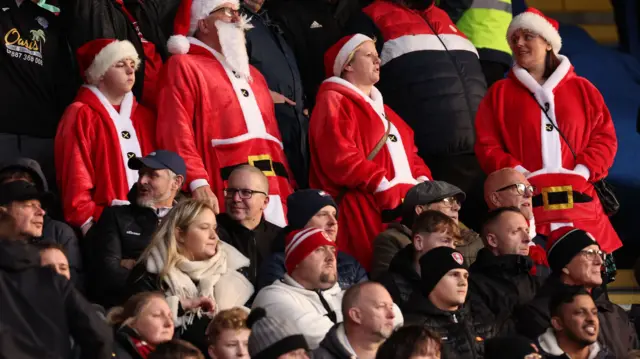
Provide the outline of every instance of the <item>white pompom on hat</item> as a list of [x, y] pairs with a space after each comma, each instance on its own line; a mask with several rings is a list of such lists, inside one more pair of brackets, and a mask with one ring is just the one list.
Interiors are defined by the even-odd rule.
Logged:
[[327, 77], [336, 76], [340, 76], [350, 55], [363, 43], [367, 41], [374, 41], [366, 35], [360, 34], [355, 34], [353, 35], [349, 35], [342, 38], [328, 49], [324, 56], [325, 71]]
[[76, 53], [79, 66], [87, 84], [97, 85], [102, 77], [110, 67], [119, 61], [126, 59], [130, 59], [134, 61], [136, 70], [140, 63], [140, 58], [135, 48], [132, 43], [126, 40], [106, 39], [95, 39], [86, 43], [79, 48]]
[[215, 10], [219, 8], [226, 2], [239, 7], [239, 0], [182, 0], [174, 21], [174, 34], [169, 39], [167, 43], [168, 51], [172, 54], [185, 54], [189, 53], [190, 43], [186, 36], [193, 36], [197, 28], [198, 21], [207, 17]]
[[551, 44], [553, 50], [556, 55], [558, 54], [562, 46], [562, 40], [559, 34], [559, 23], [555, 20], [546, 16], [540, 11], [530, 6], [526, 11], [514, 17], [509, 26], [507, 32], [507, 40], [510, 41], [512, 35], [516, 30], [521, 29], [529, 30], [539, 35]]

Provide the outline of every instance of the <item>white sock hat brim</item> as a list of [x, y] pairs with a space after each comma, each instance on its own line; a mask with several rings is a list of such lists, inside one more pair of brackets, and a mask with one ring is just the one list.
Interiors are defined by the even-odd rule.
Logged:
[[334, 76], [340, 76], [349, 57], [361, 44], [367, 41], [374, 41], [366, 35], [360, 34], [355, 34], [345, 43], [339, 51], [334, 62], [333, 67], [333, 72]]
[[545, 18], [533, 12], [524, 12], [514, 17], [507, 30], [507, 40], [510, 42], [511, 37], [514, 32], [519, 29], [526, 29], [536, 33], [542, 37], [551, 44], [554, 52], [557, 55], [562, 47], [562, 40], [557, 29]]
[[89, 84], [97, 84], [110, 67], [119, 61], [126, 59], [132, 59], [135, 64], [135, 68], [137, 69], [140, 63], [140, 59], [134, 46], [128, 40], [118, 41], [116, 40], [102, 48], [95, 57], [90, 66], [85, 72], [85, 75]]

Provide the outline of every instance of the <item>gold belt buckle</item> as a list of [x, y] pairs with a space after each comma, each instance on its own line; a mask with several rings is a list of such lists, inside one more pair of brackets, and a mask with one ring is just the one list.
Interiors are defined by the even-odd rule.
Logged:
[[256, 155], [248, 156], [248, 164], [255, 167], [257, 167], [253, 164], [258, 161], [263, 161], [265, 160], [269, 161], [269, 166], [270, 170], [265, 171], [263, 170], [264, 175], [268, 177], [275, 176], [276, 176], [276, 174], [273, 167], [273, 163], [271, 155], [267, 154], [262, 154], [264, 155]]
[[[543, 201], [543, 208], [546, 210], [553, 210], [570, 209], [574, 207], [574, 202], [572, 186], [568, 185], [569, 186], [557, 186], [545, 187], [541, 189], [541, 193]], [[567, 202], [558, 204], [549, 204], [548, 193], [557, 193], [560, 192], [567, 192]]]

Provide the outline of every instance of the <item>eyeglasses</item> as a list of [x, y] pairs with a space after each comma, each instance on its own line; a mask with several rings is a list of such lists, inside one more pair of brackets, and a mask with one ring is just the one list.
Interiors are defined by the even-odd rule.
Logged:
[[459, 206], [460, 204], [460, 202], [457, 197], [452, 197], [454, 196], [446, 198], [445, 198], [441, 200], [441, 201], [445, 207], [453, 207], [454, 205], [455, 204]]
[[216, 12], [221, 11], [223, 12], [225, 16], [230, 17], [238, 16], [239, 14], [239, 9], [234, 9], [227, 7], [223, 7], [214, 11]]
[[519, 195], [523, 195], [526, 193], [532, 194], [534, 193], [536, 188], [534, 186], [530, 185], [526, 185], [522, 183], [515, 183], [517, 184], [512, 184], [499, 189], [495, 192], [499, 192], [507, 190], [512, 188], [516, 188], [517, 192]]
[[238, 193], [240, 198], [243, 199], [250, 199], [256, 193], [265, 195], [265, 196], [269, 195], [266, 192], [253, 190], [249, 189], [229, 188], [225, 188], [227, 189], [224, 189], [224, 196], [227, 198], [234, 198], [236, 193]]
[[590, 250], [583, 250], [580, 252], [586, 259], [590, 261], [593, 261], [597, 258], [595, 257], [599, 258], [604, 261], [606, 257], [606, 253], [600, 250], [588, 249]]

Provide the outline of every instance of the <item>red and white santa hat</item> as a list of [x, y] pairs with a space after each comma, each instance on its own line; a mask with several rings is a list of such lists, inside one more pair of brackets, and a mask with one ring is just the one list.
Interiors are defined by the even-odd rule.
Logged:
[[526, 11], [514, 17], [509, 26], [507, 32], [507, 40], [509, 41], [512, 35], [516, 30], [521, 29], [529, 30], [539, 35], [552, 45], [552, 47], [555, 54], [558, 54], [562, 46], [562, 40], [559, 34], [559, 23], [555, 20], [546, 16], [540, 11], [530, 6]]
[[79, 48], [76, 53], [80, 69], [88, 84], [97, 85], [102, 77], [110, 67], [119, 61], [126, 59], [130, 59], [134, 61], [136, 70], [140, 63], [140, 58], [135, 48], [132, 43], [126, 40], [106, 39], [96, 39], [86, 43]]
[[298, 265], [301, 262], [311, 253], [319, 247], [326, 246], [331, 246], [335, 247], [336, 245], [322, 229], [316, 228], [309, 228], [290, 232], [286, 237], [285, 244], [285, 265], [287, 273], [291, 274]]
[[215, 10], [219, 9], [224, 4], [229, 3], [237, 7], [239, 6], [239, 0], [182, 0], [178, 9], [174, 22], [174, 34], [169, 39], [167, 43], [168, 51], [173, 54], [187, 54], [190, 47], [188, 36], [193, 36], [197, 28], [198, 21], [207, 17]]
[[340, 76], [351, 54], [363, 43], [367, 41], [374, 41], [366, 35], [360, 34], [355, 34], [353, 35], [349, 35], [342, 38], [335, 44], [330, 47], [326, 52], [324, 56], [324, 60], [326, 75], [327, 77], [336, 76]]

